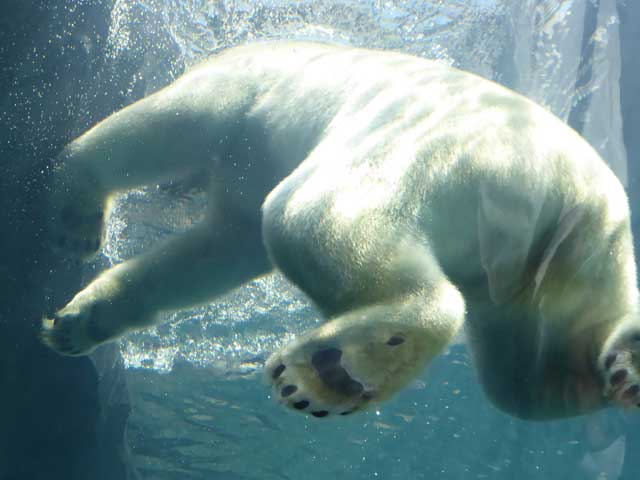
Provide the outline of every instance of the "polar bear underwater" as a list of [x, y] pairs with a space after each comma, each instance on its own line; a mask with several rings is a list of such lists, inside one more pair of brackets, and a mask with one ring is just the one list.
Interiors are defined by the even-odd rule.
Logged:
[[580, 415], [611, 405], [635, 408], [640, 402], [640, 328], [636, 274], [628, 202], [622, 185], [592, 148], [562, 121], [527, 99], [492, 82], [445, 65], [399, 53], [321, 44], [283, 42], [234, 47], [193, 69], [166, 88], [115, 113], [72, 142], [60, 155], [54, 174], [48, 217], [55, 246], [84, 259], [99, 251], [112, 196], [127, 189], [179, 179], [206, 169], [213, 179], [208, 188], [209, 205], [204, 223], [102, 273], [58, 312], [43, 320], [42, 340], [63, 355], [83, 355], [129, 331], [153, 325], [157, 313], [208, 302], [276, 267], [313, 300], [327, 322], [288, 345], [268, 359], [265, 371], [279, 401], [290, 408], [319, 417], [348, 414], [389, 398], [413, 380], [465, 325], [480, 382], [492, 402], [505, 412], [525, 419], [550, 419]]

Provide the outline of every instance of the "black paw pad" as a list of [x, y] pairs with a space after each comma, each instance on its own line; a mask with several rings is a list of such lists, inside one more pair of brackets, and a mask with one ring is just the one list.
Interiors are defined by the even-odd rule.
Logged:
[[608, 355], [605, 361], [605, 368], [609, 369], [613, 364], [617, 358], [617, 354], [616, 353], [612, 353]]
[[272, 379], [276, 379], [285, 371], [286, 367], [285, 365], [281, 364], [277, 367], [276, 367], [272, 373]]
[[319, 376], [329, 389], [346, 396], [354, 396], [360, 394], [364, 389], [360, 383], [352, 379], [341, 365], [340, 361], [342, 354], [341, 350], [334, 348], [328, 348], [315, 353], [312, 358], [312, 364], [317, 371]]
[[291, 395], [297, 391], [298, 390], [297, 386], [293, 385], [286, 385], [288, 386], [283, 387], [281, 391], [281, 396], [283, 397], [287, 397]]
[[293, 403], [293, 407], [298, 410], [302, 410], [307, 408], [308, 407], [310, 403], [309, 402], [305, 400], [303, 400]]
[[610, 382], [612, 385], [616, 385], [620, 383], [626, 379], [627, 375], [627, 371], [623, 369], [624, 370], [619, 370], [614, 373], [610, 378]]
[[633, 385], [626, 390], [623, 394], [623, 398], [632, 398], [636, 396], [640, 391], [640, 386], [636, 384], [637, 385]]

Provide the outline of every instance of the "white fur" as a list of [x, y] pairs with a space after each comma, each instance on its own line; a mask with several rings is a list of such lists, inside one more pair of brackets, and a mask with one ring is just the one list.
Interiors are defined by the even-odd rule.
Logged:
[[[393, 394], [416, 376], [458, 331], [469, 309], [470, 336], [484, 385], [495, 403], [514, 414], [535, 417], [572, 415], [606, 404], [600, 388], [585, 405], [569, 402], [545, 379], [512, 396], [502, 388], [511, 378], [504, 361], [522, 369], [522, 374], [551, 369], [571, 386], [575, 370], [579, 381], [594, 381], [588, 353], [564, 372], [563, 368], [584, 350], [598, 358], [609, 335], [626, 317], [636, 326], [637, 294], [627, 201], [622, 186], [590, 146], [559, 120], [530, 101], [490, 81], [426, 60], [400, 54], [317, 44], [283, 43], [253, 45], [229, 50], [190, 71], [172, 85], [112, 115], [69, 145], [62, 155], [52, 205], [53, 228], [62, 247], [83, 253], [101, 237], [100, 226], [83, 227], [82, 219], [98, 211], [113, 192], [174, 179], [205, 170], [212, 174], [208, 220], [192, 231], [102, 274], [47, 323], [43, 336], [52, 347], [66, 354], [83, 354], [129, 330], [152, 324], [156, 313], [212, 300], [271, 268], [268, 259], [316, 303], [329, 322], [272, 356], [266, 368], [284, 404], [319, 415], [346, 413]], [[511, 336], [510, 352], [497, 345]]]

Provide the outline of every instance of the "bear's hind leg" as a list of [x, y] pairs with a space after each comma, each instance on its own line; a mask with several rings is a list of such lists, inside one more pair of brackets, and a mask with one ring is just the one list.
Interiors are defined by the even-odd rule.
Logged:
[[[360, 279], [357, 283], [365, 287], [361, 297], [368, 298], [368, 304], [350, 309], [331, 318], [326, 324], [294, 341], [268, 359], [266, 367], [267, 379], [273, 384], [274, 394], [279, 401], [292, 409], [318, 417], [345, 415], [391, 397], [422, 372], [426, 365], [448, 345], [463, 323], [465, 312], [464, 300], [459, 292], [446, 278], [432, 258], [425, 252], [422, 259], [419, 253], [423, 247], [412, 243], [405, 251], [409, 257], [400, 262], [377, 260], [380, 264], [375, 280]], [[379, 295], [376, 285], [393, 294], [390, 298]], [[327, 288], [341, 288], [334, 284]]]
[[[53, 172], [46, 214], [53, 244], [65, 253], [75, 257], [86, 258], [97, 252], [101, 246], [110, 199], [115, 194], [144, 186], [161, 184], [169, 180], [182, 179], [211, 168], [217, 158], [225, 158], [235, 131], [243, 131], [244, 126], [241, 121], [252, 97], [229, 81], [215, 82], [202, 76], [186, 74], [181, 80], [112, 114], [69, 144], [59, 155]], [[216, 101], [193, 94], [194, 90], [201, 90], [211, 81], [210, 91], [217, 91]]]

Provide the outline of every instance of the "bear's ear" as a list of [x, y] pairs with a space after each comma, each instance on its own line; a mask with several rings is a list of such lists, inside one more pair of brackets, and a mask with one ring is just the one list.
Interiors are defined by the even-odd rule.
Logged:
[[485, 184], [480, 189], [478, 209], [478, 230], [480, 261], [487, 276], [491, 298], [494, 303], [501, 304], [510, 300], [523, 288], [526, 281], [527, 266], [530, 259], [531, 248], [539, 231], [539, 223], [540, 212], [545, 199], [544, 192], [527, 186], [522, 189], [532, 189], [526, 193]]

